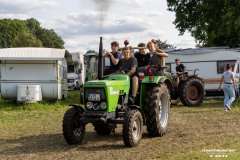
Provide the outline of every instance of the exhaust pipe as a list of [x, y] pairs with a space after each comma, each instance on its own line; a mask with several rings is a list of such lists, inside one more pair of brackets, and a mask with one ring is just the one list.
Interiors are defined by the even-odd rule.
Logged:
[[103, 78], [103, 67], [104, 69], [103, 62], [103, 50], [102, 37], [100, 37], [99, 52], [98, 67], [98, 76], [99, 80], [102, 80]]

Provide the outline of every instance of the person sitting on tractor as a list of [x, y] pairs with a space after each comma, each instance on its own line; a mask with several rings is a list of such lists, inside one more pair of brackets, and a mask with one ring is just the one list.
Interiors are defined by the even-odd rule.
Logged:
[[111, 46], [112, 52], [106, 52], [104, 56], [107, 57], [111, 58], [110, 59], [110, 67], [104, 70], [104, 75], [109, 75], [116, 72], [118, 70], [119, 66], [119, 62], [122, 58], [122, 56], [118, 51], [119, 47], [119, 43], [117, 41], [113, 41], [112, 43], [111, 41]]
[[135, 73], [136, 73], [137, 67], [137, 59], [133, 56], [131, 55], [131, 51], [130, 47], [124, 47], [122, 50], [122, 54], [124, 58], [120, 60], [119, 65], [119, 71], [123, 71], [131, 78], [132, 82], [132, 95], [130, 96], [130, 100], [133, 101], [129, 103], [134, 104], [135, 104], [135, 100], [138, 89], [138, 78]]
[[149, 41], [151, 42], [148, 42], [147, 46], [149, 50], [151, 55], [150, 64], [151, 65], [156, 65], [165, 66], [165, 57], [168, 57], [168, 54], [163, 51], [163, 50], [159, 48], [160, 49], [156, 49], [155, 45], [153, 41]]
[[187, 69], [181, 62], [180, 64], [180, 59], [176, 58], [178, 59], [175, 59], [176, 67], [176, 71], [177, 75], [176, 80], [177, 84], [179, 84], [179, 78], [182, 77], [186, 72], [187, 74]]
[[142, 49], [145, 48], [146, 48], [146, 44], [144, 43], [140, 43], [139, 42], [138, 47], [143, 47], [140, 49], [139, 50], [139, 51], [134, 53], [135, 58], [137, 59], [139, 69], [141, 67], [143, 67], [148, 66], [150, 61], [151, 56], [150, 53], [148, 53], [147, 54], [146, 49]]

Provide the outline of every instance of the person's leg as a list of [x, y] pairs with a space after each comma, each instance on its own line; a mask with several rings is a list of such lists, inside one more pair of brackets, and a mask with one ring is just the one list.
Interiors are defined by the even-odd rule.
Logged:
[[225, 84], [223, 84], [223, 89], [222, 87], [224, 94], [224, 110], [226, 111], [227, 110], [226, 105], [229, 99], [229, 95], [227, 89], [227, 85]]
[[135, 103], [136, 96], [138, 89], [138, 77], [134, 76], [131, 81], [131, 84], [132, 94], [129, 98], [130, 102], [129, 100], [130, 104], [134, 105]]
[[177, 86], [179, 83], [179, 75], [178, 77], [177, 75], [176, 80]]
[[136, 96], [138, 89], [138, 77], [134, 76], [132, 80], [132, 96], [135, 97], [136, 97]]
[[230, 97], [230, 98], [227, 103], [226, 105], [230, 107], [232, 103], [235, 99], [235, 91], [233, 85], [228, 85], [228, 90], [227, 88], [228, 92], [228, 93]]

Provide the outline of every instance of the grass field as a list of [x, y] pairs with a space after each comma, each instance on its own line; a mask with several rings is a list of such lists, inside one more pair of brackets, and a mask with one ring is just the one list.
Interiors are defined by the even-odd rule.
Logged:
[[49, 102], [43, 102], [36, 104], [28, 104], [24, 106], [0, 100], [0, 159], [130, 159], [171, 159], [175, 160], [208, 159], [223, 159], [240, 160], [240, 104], [228, 112], [223, 112], [222, 99], [206, 99], [203, 105], [199, 107], [171, 106], [170, 115], [170, 122], [167, 134], [162, 137], [153, 138], [149, 137], [145, 128], [140, 145], [134, 148], [128, 148], [124, 146], [122, 138], [122, 126], [119, 125], [114, 135], [106, 136], [99, 136], [95, 133], [91, 124], [87, 124], [86, 133], [83, 144], [70, 146], [64, 140], [61, 129], [63, 115], [69, 107], [68, 104], [74, 103], [78, 103], [79, 92], [71, 91], [68, 99], [53, 103]]

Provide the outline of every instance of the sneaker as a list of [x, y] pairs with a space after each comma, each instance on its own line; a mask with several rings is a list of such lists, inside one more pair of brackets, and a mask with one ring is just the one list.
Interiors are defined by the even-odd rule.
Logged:
[[230, 106], [226, 105], [226, 108], [230, 111], [231, 110]]

